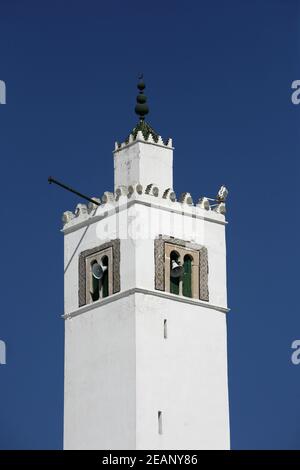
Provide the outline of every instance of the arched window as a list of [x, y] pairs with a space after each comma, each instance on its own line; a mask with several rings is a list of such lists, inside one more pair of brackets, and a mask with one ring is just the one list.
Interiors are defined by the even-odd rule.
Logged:
[[198, 244], [174, 238], [161, 235], [155, 241], [154, 245], [155, 263], [155, 289], [167, 292], [192, 299], [199, 299], [205, 301], [209, 301], [208, 283], [208, 255], [207, 248]]
[[91, 297], [93, 302], [99, 300], [100, 298], [104, 298], [109, 296], [109, 261], [108, 256], [105, 255], [98, 261], [94, 259], [91, 263]]
[[170, 254], [170, 293], [176, 294], [179, 295], [180, 277], [173, 277], [172, 274], [172, 270], [174, 263], [174, 262], [178, 264], [179, 264], [179, 255], [176, 251], [172, 251]]
[[81, 306], [99, 301], [120, 291], [120, 239], [116, 240], [112, 240], [101, 245], [81, 252], [79, 256], [79, 287], [78, 292], [79, 306]]
[[192, 264], [193, 260], [192, 256], [188, 255], [184, 255], [184, 262], [183, 267], [184, 265], [183, 280], [183, 290], [182, 292], [184, 297], [192, 297]]
[[91, 276], [92, 280], [91, 285], [91, 293], [92, 301], [96, 301], [99, 300], [100, 296], [100, 280], [96, 278], [93, 274], [93, 266], [97, 264], [97, 260], [93, 260], [91, 263]]
[[103, 256], [105, 257], [102, 257], [101, 262], [102, 266], [108, 268], [104, 270], [103, 276], [101, 280], [102, 286], [101, 285], [101, 290], [102, 298], [108, 297], [109, 293], [109, 271], [108, 264], [109, 266], [109, 261], [107, 256]]

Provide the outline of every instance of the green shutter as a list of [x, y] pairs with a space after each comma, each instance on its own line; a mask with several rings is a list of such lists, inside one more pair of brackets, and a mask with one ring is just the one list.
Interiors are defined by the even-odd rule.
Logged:
[[92, 293], [91, 291], [92, 300], [95, 301], [99, 299], [99, 289], [100, 285], [99, 284], [99, 280], [92, 276]]
[[170, 277], [170, 292], [174, 294], [179, 294], [179, 284], [180, 278], [176, 278]]
[[185, 256], [184, 261], [184, 265], [183, 284], [183, 296], [190, 297], [192, 297], [192, 284], [191, 280], [192, 276], [192, 261], [190, 257], [189, 256]]
[[108, 268], [104, 273], [102, 280], [102, 297], [108, 297], [109, 293], [108, 272]]
[[179, 295], [179, 292], [180, 278], [175, 278], [171, 276], [172, 264], [173, 259], [174, 261], [178, 262], [178, 254], [175, 252], [171, 252], [170, 257], [170, 293], [172, 293], [178, 295]]

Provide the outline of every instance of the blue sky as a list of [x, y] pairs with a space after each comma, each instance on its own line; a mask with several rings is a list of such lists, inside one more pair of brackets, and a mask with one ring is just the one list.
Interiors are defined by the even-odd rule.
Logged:
[[0, 449], [49, 449], [62, 447], [63, 379], [63, 256], [63, 237], [60, 232], [62, 211], [75, 208], [79, 198], [47, 184], [47, 178], [50, 174], [94, 197], [113, 188], [113, 144], [127, 135], [136, 122], [134, 111], [137, 74], [144, 72], [150, 109], [148, 120], [163, 136], [172, 136], [175, 147], [174, 174], [176, 192], [190, 191], [195, 199], [202, 195], [213, 196], [223, 182], [229, 187], [227, 241], [229, 306], [228, 333], [229, 384], [232, 447], [236, 449], [300, 449], [300, 367], [291, 363], [291, 342], [300, 338], [299, 287], [299, 225], [298, 208], [300, 107], [291, 103], [291, 82], [299, 78], [299, 37], [300, 3], [295, 0], [162, 1], [140, 2], [133, 0], [108, 2], [92, 0], [44, 1], [0, 0], [0, 77], [7, 85], [7, 105], [0, 105], [1, 207], [1, 295], [0, 338], [7, 343], [7, 364], [0, 367], [1, 407]]

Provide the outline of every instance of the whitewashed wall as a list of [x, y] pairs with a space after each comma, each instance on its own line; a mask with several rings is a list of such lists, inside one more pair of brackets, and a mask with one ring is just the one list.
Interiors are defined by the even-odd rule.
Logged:
[[[192, 217], [194, 208], [186, 207], [182, 214], [172, 211], [173, 205], [153, 197], [153, 207], [149, 206], [149, 199], [139, 198], [139, 202], [131, 202], [130, 215], [144, 222], [141, 227], [135, 226], [134, 231], [144, 230], [149, 219], [154, 226], [152, 238], [143, 240], [121, 239], [121, 293], [92, 305], [78, 309], [78, 257], [81, 251], [94, 247], [118, 235], [109, 220], [112, 215], [80, 228], [65, 231], [65, 314], [70, 316], [65, 322], [65, 407], [64, 448], [69, 449], [132, 449], [136, 448], [199, 449], [229, 448], [229, 418], [227, 372], [226, 313], [218, 310], [227, 308], [225, 233], [224, 216], [196, 208], [196, 217]], [[154, 291], [154, 237], [160, 233], [189, 240], [208, 247], [210, 302], [185, 301]], [[158, 419], [157, 412], [162, 410], [163, 434], [158, 435]], [[163, 319], [167, 319], [168, 339], [163, 338]], [[127, 219], [126, 210], [122, 211], [123, 220]], [[182, 225], [186, 230], [186, 237], [182, 231]], [[210, 220], [203, 220], [203, 214]], [[141, 291], [134, 292], [135, 287]]]
[[65, 325], [65, 377], [64, 410], [64, 449], [134, 449], [136, 445], [136, 352], [134, 296], [119, 299], [116, 303], [111, 303], [66, 320]]
[[165, 189], [173, 187], [173, 148], [162, 145], [151, 144], [147, 142], [136, 141], [132, 144], [114, 152], [114, 173], [115, 189], [119, 186], [123, 185], [128, 186], [134, 183], [139, 183], [145, 186], [152, 183], [156, 183], [160, 187]]

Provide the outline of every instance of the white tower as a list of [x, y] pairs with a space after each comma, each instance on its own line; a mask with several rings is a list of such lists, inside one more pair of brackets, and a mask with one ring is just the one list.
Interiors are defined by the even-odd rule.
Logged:
[[100, 206], [78, 204], [75, 213], [64, 212], [65, 270], [65, 382], [64, 407], [64, 449], [228, 449], [230, 445], [227, 370], [226, 318], [227, 311], [225, 225], [225, 202], [226, 190], [220, 191], [215, 206], [211, 207], [208, 199], [202, 197], [195, 206], [189, 193], [182, 194], [177, 202], [173, 188], [173, 149], [171, 140], [165, 141], [143, 120], [147, 110], [144, 83], [140, 80], [136, 111], [141, 119], [125, 142], [114, 147], [115, 193], [104, 192]]

